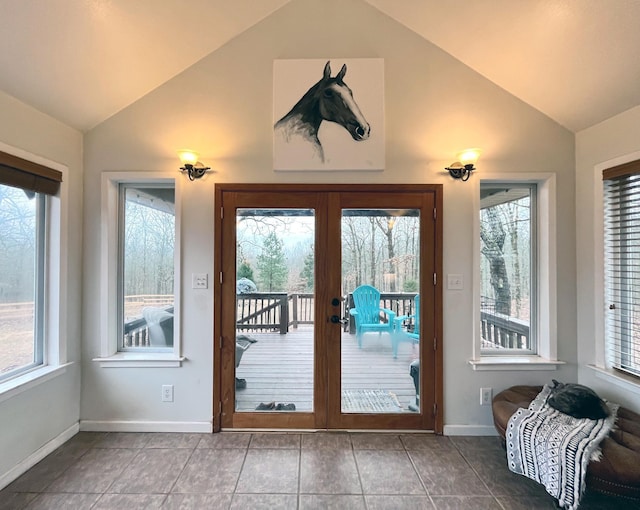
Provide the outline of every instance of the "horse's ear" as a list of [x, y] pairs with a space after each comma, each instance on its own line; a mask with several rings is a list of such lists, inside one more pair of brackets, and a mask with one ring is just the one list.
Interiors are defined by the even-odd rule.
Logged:
[[344, 63], [340, 71], [336, 77], [336, 81], [339, 83], [341, 83], [342, 82], [347, 70], [347, 67]]
[[330, 61], [327, 61], [326, 66], [325, 64], [323, 75], [323, 79], [326, 80], [330, 78], [331, 74]]

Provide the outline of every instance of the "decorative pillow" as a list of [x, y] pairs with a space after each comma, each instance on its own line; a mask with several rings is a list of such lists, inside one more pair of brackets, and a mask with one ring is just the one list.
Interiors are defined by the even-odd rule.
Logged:
[[551, 407], [561, 412], [576, 418], [587, 418], [595, 420], [605, 418], [610, 414], [609, 409], [603, 400], [591, 389], [583, 385], [571, 383], [566, 384], [553, 380], [554, 385], [547, 401]]

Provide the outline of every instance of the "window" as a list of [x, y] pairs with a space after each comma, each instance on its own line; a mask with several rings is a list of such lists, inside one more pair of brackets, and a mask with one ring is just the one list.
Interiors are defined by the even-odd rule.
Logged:
[[604, 213], [604, 231], [605, 251], [604, 255], [605, 293], [605, 338], [608, 366], [635, 376], [640, 376], [640, 182], [640, 161], [635, 161], [608, 169], [603, 171]]
[[118, 310], [120, 331], [119, 338], [119, 350], [123, 351], [144, 349], [171, 350], [174, 344], [174, 262], [175, 236], [175, 189], [170, 185], [120, 183], [119, 188], [119, 306]]
[[0, 184], [0, 347], [0, 380], [4, 379], [43, 363], [43, 337], [42, 332], [44, 275], [42, 270], [44, 258], [44, 227], [45, 195], [39, 194]]
[[482, 182], [480, 187], [480, 316], [481, 354], [537, 354], [536, 332], [537, 316], [537, 221], [537, 184], [531, 183]]
[[179, 181], [157, 172], [104, 172], [102, 176], [102, 232], [101, 269], [102, 307], [100, 356], [94, 359], [103, 367], [180, 367], [184, 358], [180, 356], [180, 224]]
[[[47, 341], [55, 342], [59, 337], [52, 331], [48, 338], [45, 319], [48, 312], [53, 319], [55, 308], [45, 294], [47, 290], [47, 268], [54, 266], [49, 252], [55, 253], [59, 246], [59, 240], [51, 239], [49, 229], [53, 223], [57, 226], [57, 218], [51, 217], [51, 202], [59, 191], [63, 173], [0, 151], [0, 383], [48, 363], [56, 364], [60, 361], [51, 356], [47, 360], [47, 347], [54, 352], [58, 345], [48, 346]], [[54, 285], [49, 285], [49, 291], [53, 297]]]

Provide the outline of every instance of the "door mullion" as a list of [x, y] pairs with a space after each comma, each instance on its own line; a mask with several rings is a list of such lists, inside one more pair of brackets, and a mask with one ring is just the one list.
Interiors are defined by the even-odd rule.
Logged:
[[330, 261], [331, 257], [327, 256], [327, 245], [329, 237], [329, 224], [327, 214], [327, 206], [328, 198], [326, 194], [319, 194], [317, 198], [316, 221], [316, 233], [314, 250], [315, 264], [315, 305], [314, 343], [315, 347], [314, 371], [314, 408], [316, 428], [329, 428], [328, 415], [329, 388], [327, 376], [331, 362], [329, 356], [324, 355], [328, 350], [328, 346], [332, 340], [331, 324], [328, 319], [328, 308], [330, 300], [330, 289], [327, 284], [327, 275], [331, 274]]

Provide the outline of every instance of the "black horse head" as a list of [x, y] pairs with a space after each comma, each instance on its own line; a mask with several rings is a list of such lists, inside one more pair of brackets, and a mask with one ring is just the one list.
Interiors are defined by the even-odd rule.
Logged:
[[357, 142], [368, 139], [370, 135], [370, 126], [364, 117], [355, 101], [351, 90], [344, 81], [347, 68], [346, 64], [342, 66], [341, 70], [335, 77], [331, 77], [330, 61], [327, 62], [324, 68], [323, 77], [307, 91], [291, 110], [288, 114], [283, 117], [276, 125], [283, 123], [288, 119], [297, 118], [297, 123], [306, 125], [309, 131], [315, 136], [323, 120], [334, 122], [344, 127]]
[[370, 134], [370, 126], [364, 117], [354, 99], [352, 91], [344, 81], [347, 68], [345, 63], [335, 78], [331, 78], [330, 62], [328, 61], [325, 66], [322, 79], [316, 84], [317, 88], [315, 95], [318, 101], [319, 112], [323, 120], [331, 121], [343, 126], [351, 135], [354, 140], [359, 141], [368, 139]]

